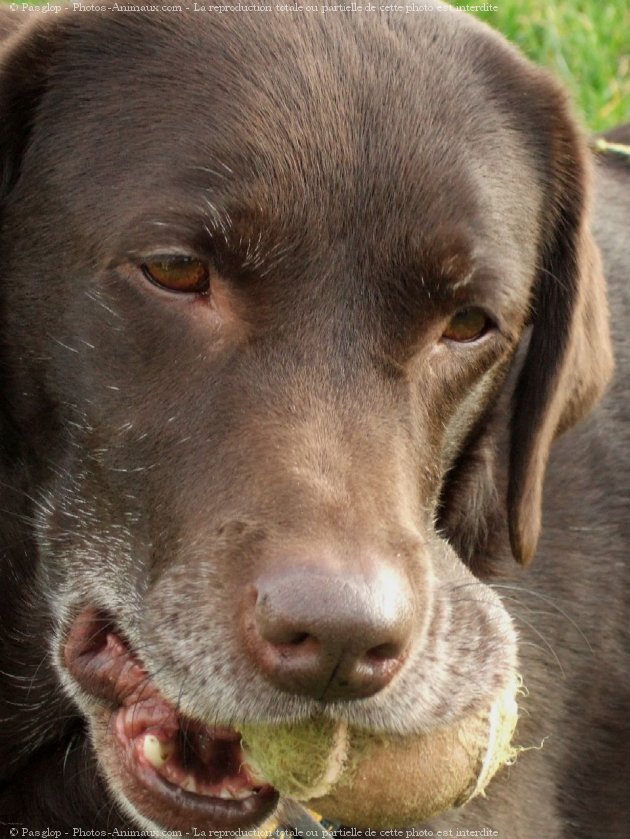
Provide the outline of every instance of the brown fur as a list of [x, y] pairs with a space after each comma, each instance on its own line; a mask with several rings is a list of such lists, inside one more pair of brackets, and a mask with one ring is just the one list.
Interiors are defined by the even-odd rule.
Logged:
[[[493, 828], [504, 839], [625, 837], [630, 819], [627, 790], [630, 697], [628, 649], [628, 317], [628, 167], [602, 159], [596, 170], [561, 89], [495, 34], [462, 14], [358, 15], [65, 14], [23, 24], [0, 57], [0, 147], [2, 178], [0, 253], [0, 572], [4, 588], [0, 634], [0, 820], [35, 828], [134, 828], [159, 823], [159, 812], [139, 820], [127, 804], [118, 769], [104, 750], [98, 702], [75, 683], [62, 654], [68, 626], [86, 602], [109, 612], [164, 694], [200, 721], [283, 720], [318, 710], [368, 728], [411, 732], [450, 722], [480, 706], [505, 682], [516, 658], [527, 688], [517, 738], [528, 750], [490, 785], [487, 796], [425, 828]], [[302, 621], [322, 621], [334, 642], [382, 632], [380, 580], [397, 591], [395, 675], [386, 690], [348, 694], [353, 672], [348, 658], [319, 686], [279, 666], [252, 634], [252, 590], [289, 600]], [[213, 261], [215, 310], [151, 288], [137, 267], [151, 253], [173, 247]], [[476, 344], [448, 345], [439, 339], [450, 317], [470, 305], [489, 310], [499, 327]], [[604, 273], [609, 286], [618, 375], [602, 402], [613, 369]], [[342, 621], [344, 585], [355, 586], [359, 605]], [[318, 586], [330, 586], [331, 609], [318, 603]]]

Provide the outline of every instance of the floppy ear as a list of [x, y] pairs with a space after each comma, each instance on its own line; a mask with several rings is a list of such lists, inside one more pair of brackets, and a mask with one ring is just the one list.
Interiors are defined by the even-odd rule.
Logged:
[[[0, 224], [13, 189], [20, 176], [24, 154], [28, 146], [40, 103], [49, 81], [50, 67], [56, 50], [61, 47], [65, 31], [73, 25], [72, 16], [30, 15], [4, 7], [0, 11]], [[13, 381], [11, 365], [7, 360], [7, 306], [2, 276], [4, 269], [3, 239], [0, 245], [0, 481], [6, 494], [8, 487], [21, 485], [23, 467], [19, 447], [24, 438], [20, 422], [15, 416], [15, 404], [19, 398], [19, 390]], [[0, 507], [3, 511], [8, 505], [4, 498], [0, 498]], [[4, 527], [0, 511], [0, 530]]]
[[544, 221], [541, 263], [534, 292], [533, 325], [528, 350], [514, 391], [507, 507], [510, 539], [514, 556], [523, 564], [529, 563], [535, 552], [540, 530], [544, 474], [553, 440], [587, 414], [601, 396], [612, 374], [613, 364], [605, 286], [599, 253], [589, 228], [588, 202], [591, 174], [587, 149], [568, 114], [565, 99], [556, 95], [550, 138], [550, 192], [547, 216]]
[[45, 90], [50, 59], [58, 43], [58, 23], [45, 15], [21, 23], [27, 16], [19, 12], [11, 12], [5, 7], [0, 13], [0, 109], [0, 199], [4, 199], [18, 178], [22, 155], [27, 145], [38, 103]]
[[[565, 96], [545, 75], [533, 101], [541, 102], [548, 129], [541, 128], [533, 146], [541, 159], [536, 161], [546, 193], [538, 271], [533, 290], [528, 345], [525, 336], [506, 383], [468, 439], [444, 487], [439, 524], [463, 559], [479, 574], [493, 573], [492, 559], [499, 553], [506, 523], [504, 501], [507, 493], [507, 516], [512, 554], [524, 565], [534, 556], [540, 531], [544, 475], [553, 440], [587, 414], [601, 396], [612, 374], [613, 365], [605, 287], [599, 253], [589, 230], [590, 154], [570, 115]], [[509, 468], [506, 476], [504, 462], [509, 450]], [[510, 427], [506, 430], [505, 415], [511, 415]]]

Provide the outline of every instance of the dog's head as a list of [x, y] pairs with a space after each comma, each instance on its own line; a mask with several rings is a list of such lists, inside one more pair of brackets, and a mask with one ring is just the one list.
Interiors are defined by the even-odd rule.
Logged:
[[[2, 198], [1, 293], [3, 480], [20, 490], [9, 498], [33, 544], [28, 562], [11, 555], [12, 603], [27, 585], [51, 634], [55, 671], [88, 722], [100, 765], [122, 807], [139, 823], [181, 828], [202, 822], [216, 828], [254, 826], [274, 807], [274, 793], [235, 765], [238, 721], [285, 720], [319, 712], [385, 731], [413, 732], [450, 722], [483, 705], [504, 685], [516, 661], [510, 617], [480, 574], [501, 553], [505, 508], [513, 554], [527, 563], [537, 547], [544, 472], [552, 440], [587, 412], [600, 395], [611, 369], [603, 280], [587, 224], [588, 172], [584, 147], [557, 86], [486, 28], [455, 12], [390, 18], [373, 15], [70, 14], [31, 25], [11, 39], [0, 66]], [[191, 763], [171, 759], [166, 782], [141, 749], [148, 729], [172, 745], [186, 728], [196, 754]], [[57, 723], [41, 712], [36, 745]]]

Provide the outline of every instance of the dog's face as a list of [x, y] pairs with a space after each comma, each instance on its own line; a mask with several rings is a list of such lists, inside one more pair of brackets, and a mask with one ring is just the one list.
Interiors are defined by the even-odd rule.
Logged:
[[[509, 516], [514, 551], [527, 560], [535, 543], [541, 480], [551, 438], [589, 406], [606, 374], [584, 368], [576, 328], [599, 299], [583, 229], [582, 152], [555, 88], [495, 37], [457, 14], [388, 21], [379, 17], [131, 15], [72, 15], [19, 36], [3, 59], [5, 194], [2, 237], [5, 422], [15, 433], [19, 461], [27, 467], [41, 590], [50, 606], [55, 670], [87, 721], [102, 769], [122, 807], [141, 825], [253, 828], [275, 807], [275, 793], [234, 764], [239, 720], [285, 720], [319, 712], [388, 731], [413, 732], [450, 722], [485, 704], [506, 681], [516, 661], [515, 635], [501, 602], [464, 562], [484, 548], [483, 531], [506, 501], [491, 461], [508, 422], [494, 411], [529, 323], [535, 324], [516, 394]], [[188, 728], [196, 759], [171, 761], [167, 785], [138, 745], [149, 728], [173, 742]], [[606, 341], [599, 314], [591, 326]]]

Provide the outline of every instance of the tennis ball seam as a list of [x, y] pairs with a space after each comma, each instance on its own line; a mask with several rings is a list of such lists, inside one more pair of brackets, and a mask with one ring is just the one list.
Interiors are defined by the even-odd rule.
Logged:
[[521, 675], [515, 675], [513, 679], [503, 692], [495, 701], [490, 710], [488, 720], [488, 733], [487, 744], [476, 781], [469, 795], [462, 801], [461, 806], [479, 795], [485, 796], [485, 789], [499, 769], [506, 765], [510, 765], [518, 755], [519, 749], [511, 744], [518, 717], [518, 704], [515, 698], [516, 694], [522, 687], [523, 682]]
[[309, 799], [323, 797], [332, 789], [341, 777], [346, 767], [348, 757], [349, 737], [348, 724], [344, 721], [339, 721], [333, 732], [334, 741], [324, 773], [307, 792]]

